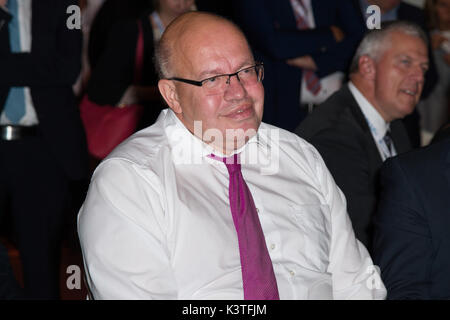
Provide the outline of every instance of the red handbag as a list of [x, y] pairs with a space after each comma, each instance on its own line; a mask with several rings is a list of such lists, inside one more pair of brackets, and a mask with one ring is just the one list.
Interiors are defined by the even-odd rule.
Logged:
[[[98, 159], [103, 159], [119, 144], [135, 132], [140, 118], [143, 112], [143, 106], [136, 104], [119, 107], [107, 105], [99, 105], [91, 101], [85, 93], [80, 105], [80, 115], [85, 129], [87, 140], [88, 150], [91, 156]], [[138, 20], [138, 36], [136, 48], [134, 83], [139, 83], [141, 78], [143, 61], [144, 47], [144, 42], [141, 22]]]

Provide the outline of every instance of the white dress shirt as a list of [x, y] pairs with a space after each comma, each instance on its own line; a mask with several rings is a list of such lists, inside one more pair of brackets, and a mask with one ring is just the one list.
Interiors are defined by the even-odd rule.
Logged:
[[[78, 217], [78, 228], [89, 286], [95, 299], [243, 299], [243, 287], [237, 235], [230, 210], [228, 195], [229, 175], [224, 163], [208, 158], [213, 150], [188, 131], [170, 109], [162, 111], [155, 124], [135, 134], [113, 151], [97, 168], [93, 176], [87, 197]], [[373, 273], [372, 261], [366, 249], [355, 237], [346, 209], [344, 194], [339, 190], [316, 149], [294, 134], [262, 123], [257, 134], [240, 150], [243, 176], [253, 196], [273, 266], [281, 299], [364, 299], [385, 298], [386, 292], [377, 272]], [[379, 285], [379, 289], [371, 285], [373, 278]]]
[[[18, 5], [20, 41], [21, 53], [27, 53], [31, 52], [32, 40], [32, 0], [17, 0]], [[25, 126], [30, 126], [38, 124], [38, 119], [31, 96], [30, 89], [29, 87], [24, 87], [25, 101], [25, 115], [21, 119], [18, 124]], [[0, 116], [0, 125], [7, 125], [12, 123], [6, 116], [4, 111]]]
[[386, 144], [384, 138], [388, 130], [390, 130], [390, 123], [386, 122], [371, 103], [366, 99], [363, 95], [354, 85], [350, 80], [348, 86], [350, 91], [354, 97], [362, 112], [365, 117], [371, 132], [380, 154], [383, 162], [388, 158], [397, 155], [397, 153], [394, 144], [389, 148]]

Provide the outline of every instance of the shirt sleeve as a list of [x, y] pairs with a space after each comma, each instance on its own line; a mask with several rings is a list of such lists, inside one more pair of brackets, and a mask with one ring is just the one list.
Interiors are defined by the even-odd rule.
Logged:
[[87, 279], [92, 296], [96, 299], [177, 299], [176, 285], [170, 262], [169, 251], [166, 245], [166, 218], [164, 214], [163, 193], [158, 178], [148, 170], [142, 170], [136, 165], [126, 160], [110, 159], [102, 163], [97, 169], [93, 176], [86, 200], [78, 215], [78, 228], [85, 266]]
[[315, 160], [318, 182], [321, 188], [327, 204], [330, 210], [331, 228], [331, 244], [330, 248], [328, 272], [332, 275], [333, 295], [334, 299], [342, 300], [347, 299], [385, 299], [386, 295], [386, 290], [384, 285], [381, 280], [379, 270], [373, 263], [371, 258], [367, 250], [362, 243], [357, 240], [354, 233], [351, 222], [347, 213], [345, 196], [336, 184], [317, 150], [312, 147]]

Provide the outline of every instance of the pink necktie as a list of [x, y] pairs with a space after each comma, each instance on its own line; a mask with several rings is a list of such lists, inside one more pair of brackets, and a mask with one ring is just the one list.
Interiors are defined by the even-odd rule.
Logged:
[[[310, 29], [310, 28], [303, 14], [306, 14], [306, 8], [301, 0], [291, 0], [291, 4], [293, 8], [294, 14], [296, 21], [297, 28], [301, 30]], [[321, 88], [319, 77], [311, 70], [305, 69], [304, 72], [304, 78], [306, 82], [306, 87], [312, 94], [316, 95], [320, 92]]]
[[253, 199], [249, 189], [243, 178], [239, 161], [239, 157], [236, 153], [233, 157], [223, 158], [211, 154], [210, 157], [224, 162], [229, 172], [229, 197], [232, 216], [238, 237], [243, 284], [244, 294], [244, 300], [279, 300], [278, 290], [271, 260], [266, 245], [264, 236]]

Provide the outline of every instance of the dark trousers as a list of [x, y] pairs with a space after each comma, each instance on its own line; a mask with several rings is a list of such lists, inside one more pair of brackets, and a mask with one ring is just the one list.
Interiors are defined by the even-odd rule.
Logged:
[[0, 300], [12, 300], [23, 299], [23, 295], [22, 290], [19, 286], [14, 276], [14, 274], [10, 264], [9, 257], [6, 249], [0, 242]]
[[12, 234], [19, 251], [22, 265], [26, 298], [33, 299], [59, 299], [59, 269], [62, 233], [66, 200], [68, 193], [68, 181], [63, 172], [58, 166], [54, 158], [50, 153], [46, 144], [41, 137], [28, 137], [21, 140], [11, 141], [0, 141], [0, 212], [11, 213]]

